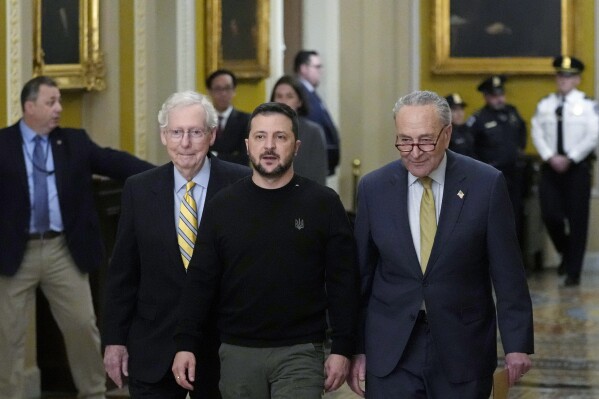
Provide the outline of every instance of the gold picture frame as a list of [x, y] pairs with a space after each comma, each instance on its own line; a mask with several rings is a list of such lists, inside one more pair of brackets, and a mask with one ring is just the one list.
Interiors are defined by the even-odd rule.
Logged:
[[[498, 22], [485, 26], [485, 32], [499, 37], [506, 29], [508, 34], [502, 35], [512, 42], [505, 42], [505, 49], [522, 49], [523, 53], [507, 54], [487, 54], [501, 46], [479, 44], [484, 54], [480, 56], [476, 54], [456, 55], [456, 40], [459, 44], [459, 36], [455, 31], [470, 22], [469, 29], [479, 23], [482, 27], [484, 18], [474, 13], [470, 19], [451, 14], [452, 1], [460, 0], [434, 0], [433, 21], [433, 55], [432, 72], [439, 74], [484, 74], [493, 73], [524, 74], [553, 74], [552, 57], [562, 54], [572, 54], [574, 45], [574, 6], [572, 0], [562, 0], [558, 2], [548, 2], [544, 0], [529, 1], [518, 4], [533, 7], [537, 6], [549, 13], [551, 18], [541, 18], [537, 15], [529, 15], [517, 6], [513, 7], [515, 17], [521, 22], [519, 27], [535, 36], [530, 41], [518, 34], [512, 34], [511, 27]], [[484, 42], [475, 30], [463, 35], [462, 43], [475, 44]], [[487, 17], [496, 18], [492, 13], [491, 2], [488, 7], [480, 0], [480, 11], [488, 12]], [[527, 54], [526, 51], [543, 49], [544, 54]], [[500, 6], [503, 2], [492, 1], [493, 6]], [[552, 29], [554, 36], [542, 34]], [[547, 30], [543, 29], [542, 23], [547, 23]], [[538, 24], [531, 30], [532, 23]], [[555, 38], [560, 43], [554, 43]], [[546, 21], [554, 21], [550, 24]]]
[[206, 17], [206, 73], [209, 74], [218, 68], [230, 69], [239, 79], [257, 79], [269, 77], [269, 0], [207, 0]]
[[99, 0], [34, 0], [34, 59], [33, 72], [34, 76], [45, 75], [54, 78], [61, 89], [70, 89], [101, 90], [105, 89], [105, 67], [100, 46], [99, 17]]

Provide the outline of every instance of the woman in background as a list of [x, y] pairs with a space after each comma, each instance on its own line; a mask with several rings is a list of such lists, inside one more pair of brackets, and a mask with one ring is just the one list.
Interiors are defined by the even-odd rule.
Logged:
[[297, 174], [315, 181], [324, 185], [328, 174], [326, 144], [324, 132], [320, 126], [306, 118], [308, 111], [308, 105], [302, 85], [296, 78], [288, 75], [283, 75], [275, 84], [272, 91], [270, 101], [283, 103], [295, 110], [298, 115], [299, 131], [298, 138], [301, 142], [298, 152], [294, 160], [294, 170]]

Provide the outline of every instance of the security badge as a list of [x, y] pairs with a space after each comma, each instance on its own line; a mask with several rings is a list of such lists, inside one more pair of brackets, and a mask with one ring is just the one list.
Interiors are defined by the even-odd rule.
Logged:
[[519, 121], [519, 120], [516, 114], [514, 113], [510, 113], [509, 116], [509, 123], [512, 125], [518, 125]]
[[571, 108], [570, 112], [574, 115], [576, 116], [580, 116], [582, 115], [584, 110], [582, 105], [580, 104], [576, 104]]

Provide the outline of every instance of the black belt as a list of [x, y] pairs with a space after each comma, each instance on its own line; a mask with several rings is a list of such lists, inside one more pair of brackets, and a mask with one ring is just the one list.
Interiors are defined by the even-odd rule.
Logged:
[[30, 233], [29, 236], [29, 240], [35, 240], [52, 239], [58, 237], [62, 235], [62, 232], [55, 231], [51, 230], [50, 230], [43, 233]]

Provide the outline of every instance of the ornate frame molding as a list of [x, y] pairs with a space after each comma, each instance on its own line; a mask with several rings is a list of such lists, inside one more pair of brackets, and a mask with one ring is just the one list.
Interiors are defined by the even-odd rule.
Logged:
[[147, 98], [148, 94], [147, 85], [147, 47], [146, 43], [147, 37], [147, 29], [146, 0], [134, 0], [134, 54], [134, 119], [135, 155], [144, 159], [147, 158]]
[[56, 80], [61, 89], [72, 89], [103, 90], [105, 86], [104, 76], [105, 70], [103, 55], [100, 49], [99, 16], [99, 0], [79, 0], [79, 38], [78, 43], [79, 49], [79, 62], [64, 64], [48, 64], [45, 60], [44, 50], [42, 46], [42, 29], [44, 24], [42, 8], [44, 0], [34, 0], [34, 68], [33, 72], [34, 76], [45, 75], [52, 77]]
[[[520, 57], [453, 57], [450, 52], [451, 46], [451, 21], [450, 10], [451, 0], [434, 0], [433, 13], [433, 31], [431, 37], [433, 41], [433, 57], [432, 71], [439, 74], [498, 73], [496, 72], [510, 73], [543, 74], [553, 74], [554, 70], [551, 66], [551, 57], [536, 57], [532, 56]], [[562, 54], [572, 54], [574, 47], [574, 2], [570, 0], [560, 0], [561, 36], [561, 41], [560, 45]]]
[[22, 88], [22, 64], [23, 60], [22, 49], [21, 20], [21, 2], [18, 0], [8, 0], [6, 4], [7, 32], [7, 41], [6, 45], [7, 53], [7, 108], [6, 112], [8, 125], [14, 123], [21, 117], [20, 96], [20, 92]]

